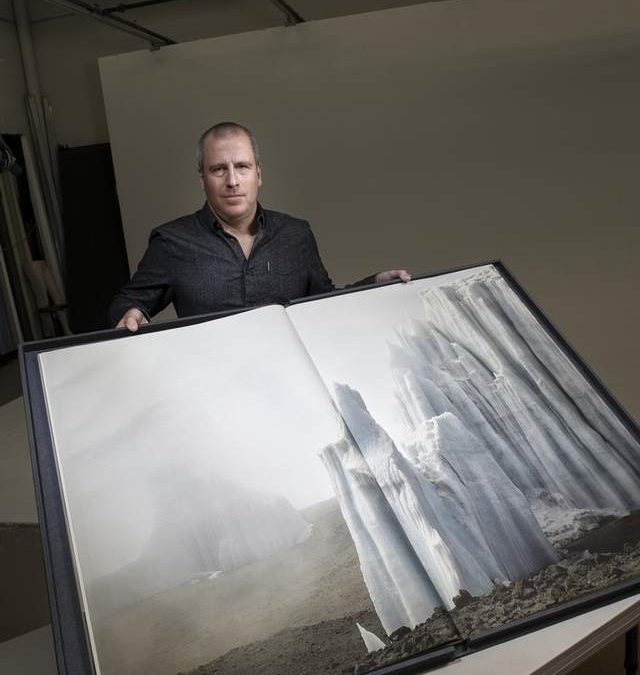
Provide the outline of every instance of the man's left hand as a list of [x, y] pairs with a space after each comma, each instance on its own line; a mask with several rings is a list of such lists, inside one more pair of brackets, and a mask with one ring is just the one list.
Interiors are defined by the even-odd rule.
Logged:
[[376, 283], [381, 283], [394, 280], [399, 278], [403, 282], [408, 282], [411, 280], [411, 276], [404, 268], [399, 270], [391, 270], [378, 273], [375, 275], [375, 279]]

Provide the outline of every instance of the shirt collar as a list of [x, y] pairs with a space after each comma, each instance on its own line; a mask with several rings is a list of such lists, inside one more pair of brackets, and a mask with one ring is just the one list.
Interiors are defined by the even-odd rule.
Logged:
[[[214, 211], [207, 201], [205, 202], [199, 213], [203, 222], [217, 231], [221, 233], [225, 233]], [[258, 225], [258, 229], [256, 235], [256, 240], [262, 237], [265, 226], [265, 216], [264, 211], [260, 203], [258, 201], [256, 212], [256, 218]]]

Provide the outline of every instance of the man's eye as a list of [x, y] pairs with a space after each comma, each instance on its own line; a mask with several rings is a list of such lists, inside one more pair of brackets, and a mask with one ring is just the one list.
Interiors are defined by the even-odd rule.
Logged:
[[223, 176], [224, 172], [224, 168], [222, 167], [213, 167], [210, 171], [211, 174], [217, 177]]
[[236, 168], [237, 168], [237, 170], [244, 172], [248, 171], [250, 169], [250, 165], [248, 164], [238, 164]]

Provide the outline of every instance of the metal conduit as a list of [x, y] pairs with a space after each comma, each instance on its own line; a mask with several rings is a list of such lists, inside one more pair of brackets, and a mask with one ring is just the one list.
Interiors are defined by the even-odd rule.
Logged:
[[99, 7], [90, 4], [81, 0], [44, 0], [48, 3], [68, 10], [76, 14], [87, 16], [110, 26], [148, 41], [154, 48], [177, 43], [172, 39], [148, 29], [138, 24], [116, 16], [112, 16]]
[[287, 18], [287, 24], [292, 25], [305, 22], [304, 18], [284, 0], [269, 0], [284, 13]]

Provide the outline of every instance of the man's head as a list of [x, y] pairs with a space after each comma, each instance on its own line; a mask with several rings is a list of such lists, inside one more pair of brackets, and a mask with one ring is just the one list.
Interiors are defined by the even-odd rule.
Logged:
[[255, 216], [259, 188], [261, 184], [261, 169], [257, 144], [254, 136], [248, 129], [236, 123], [226, 122], [215, 125], [203, 133], [198, 143], [197, 160], [201, 183], [209, 203], [218, 216], [231, 226], [241, 226], [250, 224]]

